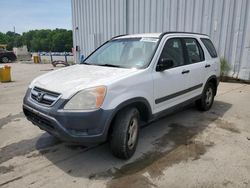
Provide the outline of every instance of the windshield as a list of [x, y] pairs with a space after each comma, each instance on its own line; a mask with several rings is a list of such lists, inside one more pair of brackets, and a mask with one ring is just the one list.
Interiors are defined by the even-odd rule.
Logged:
[[122, 39], [116, 39], [109, 42], [105, 44], [96, 51], [91, 55], [83, 62], [86, 64], [90, 64], [103, 66], [107, 66], [127, 68], [138, 68], [136, 69], [144, 68], [148, 65], [151, 58], [154, 52], [158, 39], [156, 38], [126, 38]]

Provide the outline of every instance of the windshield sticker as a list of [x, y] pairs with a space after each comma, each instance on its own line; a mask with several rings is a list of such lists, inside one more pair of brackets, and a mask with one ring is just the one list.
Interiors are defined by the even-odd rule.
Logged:
[[141, 38], [140, 42], [141, 41], [146, 42], [153, 42], [155, 43], [159, 40], [156, 38]]
[[144, 65], [144, 62], [143, 61], [139, 61], [136, 63], [136, 67], [140, 67]]
[[173, 46], [175, 48], [179, 48], [179, 45], [177, 41], [174, 41]]

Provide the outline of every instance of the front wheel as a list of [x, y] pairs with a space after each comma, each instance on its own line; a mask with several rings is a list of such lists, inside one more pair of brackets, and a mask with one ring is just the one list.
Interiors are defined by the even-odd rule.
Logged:
[[196, 105], [198, 109], [202, 111], [206, 111], [210, 109], [213, 103], [215, 94], [215, 88], [213, 83], [209, 82], [205, 87], [201, 97], [200, 99], [196, 101]]
[[8, 57], [5, 56], [1, 58], [1, 62], [6, 63], [8, 63], [10, 61]]
[[127, 108], [119, 113], [115, 119], [113, 127], [113, 130], [111, 134], [110, 141], [109, 139], [110, 143], [111, 150], [114, 156], [115, 156], [122, 159], [129, 159], [134, 153], [135, 152], [138, 140], [139, 130], [139, 113], [137, 109], [135, 108]]

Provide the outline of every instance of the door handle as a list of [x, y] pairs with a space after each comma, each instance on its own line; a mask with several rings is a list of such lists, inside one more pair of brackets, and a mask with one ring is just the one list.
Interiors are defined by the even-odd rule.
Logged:
[[190, 72], [190, 70], [184, 70], [183, 69], [182, 74], [186, 74]]
[[205, 67], [206, 68], [210, 67], [211, 65], [210, 64], [206, 64]]

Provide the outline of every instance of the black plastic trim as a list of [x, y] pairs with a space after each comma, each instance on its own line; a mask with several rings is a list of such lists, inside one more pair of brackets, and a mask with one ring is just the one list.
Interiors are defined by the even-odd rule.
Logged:
[[200, 33], [190, 32], [181, 32], [175, 31], [171, 31], [169, 32], [163, 32], [160, 36], [159, 38], [161, 38], [165, 35], [170, 34], [194, 34], [199, 35], [208, 36], [208, 35]]
[[201, 98], [201, 95], [199, 95], [197, 96], [192, 98], [179, 104], [175, 105], [172, 107], [166, 109], [157, 113], [152, 115], [152, 120], [151, 118], [150, 122], [157, 120], [162, 117], [166, 116], [175, 112], [181, 108], [182, 108]]
[[181, 91], [168, 95], [161, 98], [159, 98], [155, 100], [155, 104], [158, 104], [167, 100], [170, 100], [171, 99], [187, 93], [202, 87], [203, 86], [202, 82], [201, 84], [196, 85], [187, 89]]
[[148, 100], [142, 97], [135, 97], [137, 98], [133, 98], [125, 101], [118, 105], [115, 109], [113, 113], [115, 116], [117, 113], [117, 112], [126, 107], [132, 105], [136, 103], [142, 103], [147, 107], [148, 113], [147, 115], [151, 116], [152, 114], [151, 106], [150, 105], [148, 101], [146, 101]]
[[183, 69], [182, 74], [187, 74], [191, 71], [189, 70], [184, 70]]
[[213, 79], [216, 79], [216, 89], [215, 96], [217, 93], [217, 88], [219, 84], [220, 80], [220, 77], [216, 76], [217, 75], [214, 75], [210, 76], [207, 80], [207, 81], [205, 85]]

